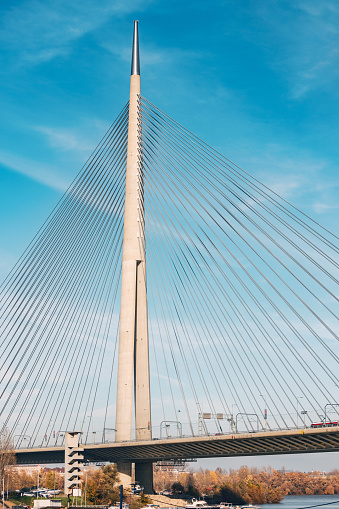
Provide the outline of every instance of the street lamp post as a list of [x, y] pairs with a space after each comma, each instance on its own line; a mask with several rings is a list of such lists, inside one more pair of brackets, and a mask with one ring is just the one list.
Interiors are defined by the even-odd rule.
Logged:
[[13, 444], [14, 448], [16, 448], [15, 443], [15, 438], [18, 437], [20, 438], [18, 439], [20, 440], [18, 440], [16, 445], [19, 445], [19, 442], [21, 445], [21, 441], [20, 439], [24, 440], [24, 442], [27, 438], [31, 439], [31, 436], [24, 434], [16, 434], [18, 435], [14, 435], [13, 440]]
[[234, 416], [234, 412], [233, 408], [235, 407], [238, 408], [237, 405], [238, 404], [232, 404], [232, 411], [231, 420], [232, 418], [231, 425], [231, 430], [233, 434], [234, 430], [234, 423], [235, 425]]
[[265, 405], [264, 414], [265, 428], [265, 432], [267, 429], [267, 409], [266, 396], [261, 394], [259, 395], [263, 398]]
[[88, 425], [90, 429], [90, 424], [92, 421], [92, 441], [94, 436], [93, 433], [93, 416], [91, 415], [86, 416], [89, 418], [89, 422]]
[[307, 413], [307, 411], [303, 410], [301, 411], [301, 415], [305, 416], [304, 417], [303, 422], [304, 420], [304, 428], [306, 427], [305, 420]]
[[107, 430], [109, 434], [110, 431], [116, 431], [116, 429], [114, 428], [110, 428], [104, 427], [103, 434], [103, 442], [106, 443], [106, 432]]
[[299, 399], [303, 399], [303, 397], [297, 397], [297, 430], [298, 428], [298, 423], [299, 407]]

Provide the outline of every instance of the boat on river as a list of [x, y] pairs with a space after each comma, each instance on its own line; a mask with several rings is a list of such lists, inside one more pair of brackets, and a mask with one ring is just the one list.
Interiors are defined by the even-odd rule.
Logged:
[[198, 500], [194, 498], [193, 498], [191, 503], [186, 505], [185, 508], [188, 509], [235, 509], [235, 508], [231, 503], [223, 502], [222, 502], [218, 504], [211, 505], [207, 504], [207, 502], [203, 500]]

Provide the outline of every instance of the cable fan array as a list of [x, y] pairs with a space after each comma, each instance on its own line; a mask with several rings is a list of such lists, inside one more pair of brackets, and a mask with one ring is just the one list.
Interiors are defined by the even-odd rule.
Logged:
[[127, 146], [128, 108], [127, 104], [20, 259], [1, 287], [1, 317], [0, 326], [1, 340], [0, 421], [3, 428], [7, 427], [15, 439], [15, 446], [55, 444], [62, 433], [70, 429], [85, 430], [85, 441], [93, 425], [94, 412], [99, 410], [100, 427], [105, 427], [108, 407], [111, 401], [112, 369], [116, 348], [119, 307], [117, 296], [120, 283], [125, 179], [125, 163]]
[[[144, 98], [141, 102], [142, 134], [142, 162], [145, 181], [149, 314], [153, 345], [153, 363], [159, 366], [157, 393], [153, 389], [153, 406], [156, 394], [163, 413], [162, 420], [182, 421], [185, 412], [186, 433], [198, 433], [196, 424], [200, 419], [200, 431], [211, 431], [212, 420], [215, 432], [238, 430], [255, 431], [266, 427], [282, 429], [324, 420], [338, 421], [339, 407], [336, 398], [338, 390], [338, 344], [337, 287], [338, 251], [337, 238], [195, 136]], [[181, 393], [181, 411], [177, 400]], [[269, 414], [265, 423], [265, 406]]]
[[[140, 98], [139, 124], [140, 174], [139, 198], [145, 206], [145, 222], [140, 220], [140, 241], [146, 238], [147, 284], [153, 436], [162, 435], [255, 431], [262, 428], [283, 429], [324, 420], [338, 421], [339, 404], [335, 401], [338, 388], [337, 284], [338, 248], [336, 237], [206, 144], [144, 98]], [[111, 440], [114, 429], [125, 179], [128, 121], [127, 104], [2, 285], [0, 325], [1, 343], [0, 422], [15, 438], [15, 445], [52, 445], [65, 430], [83, 430], [85, 442], [91, 441], [95, 432], [97, 441]]]

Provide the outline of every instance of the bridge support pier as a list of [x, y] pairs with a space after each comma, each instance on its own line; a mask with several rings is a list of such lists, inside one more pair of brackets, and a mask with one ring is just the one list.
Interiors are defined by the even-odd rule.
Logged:
[[135, 482], [139, 483], [140, 485], [144, 487], [144, 494], [153, 494], [153, 462], [141, 462], [139, 463], [135, 463]]
[[129, 486], [132, 482], [132, 464], [130, 463], [118, 463], [116, 464], [119, 476], [120, 483], [122, 484], [124, 488], [128, 488]]

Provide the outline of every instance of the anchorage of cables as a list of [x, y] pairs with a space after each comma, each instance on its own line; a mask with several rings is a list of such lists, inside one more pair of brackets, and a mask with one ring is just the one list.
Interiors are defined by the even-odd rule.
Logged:
[[100, 429], [105, 429], [109, 411], [114, 404], [112, 396], [112, 375], [118, 334], [119, 308], [125, 180], [128, 122], [128, 103], [119, 115], [1, 286], [0, 339], [1, 343], [0, 412], [0, 425], [10, 430], [15, 446], [54, 445], [65, 430], [84, 430], [84, 441], [92, 438], [91, 433], [100, 419]]
[[157, 421], [185, 423], [185, 433], [243, 431], [289, 428], [324, 421], [338, 421], [339, 414], [338, 393], [338, 238], [198, 138], [148, 101], [141, 98], [142, 140], [141, 156], [144, 178], [149, 325], [153, 412], [156, 405], [162, 415]]

